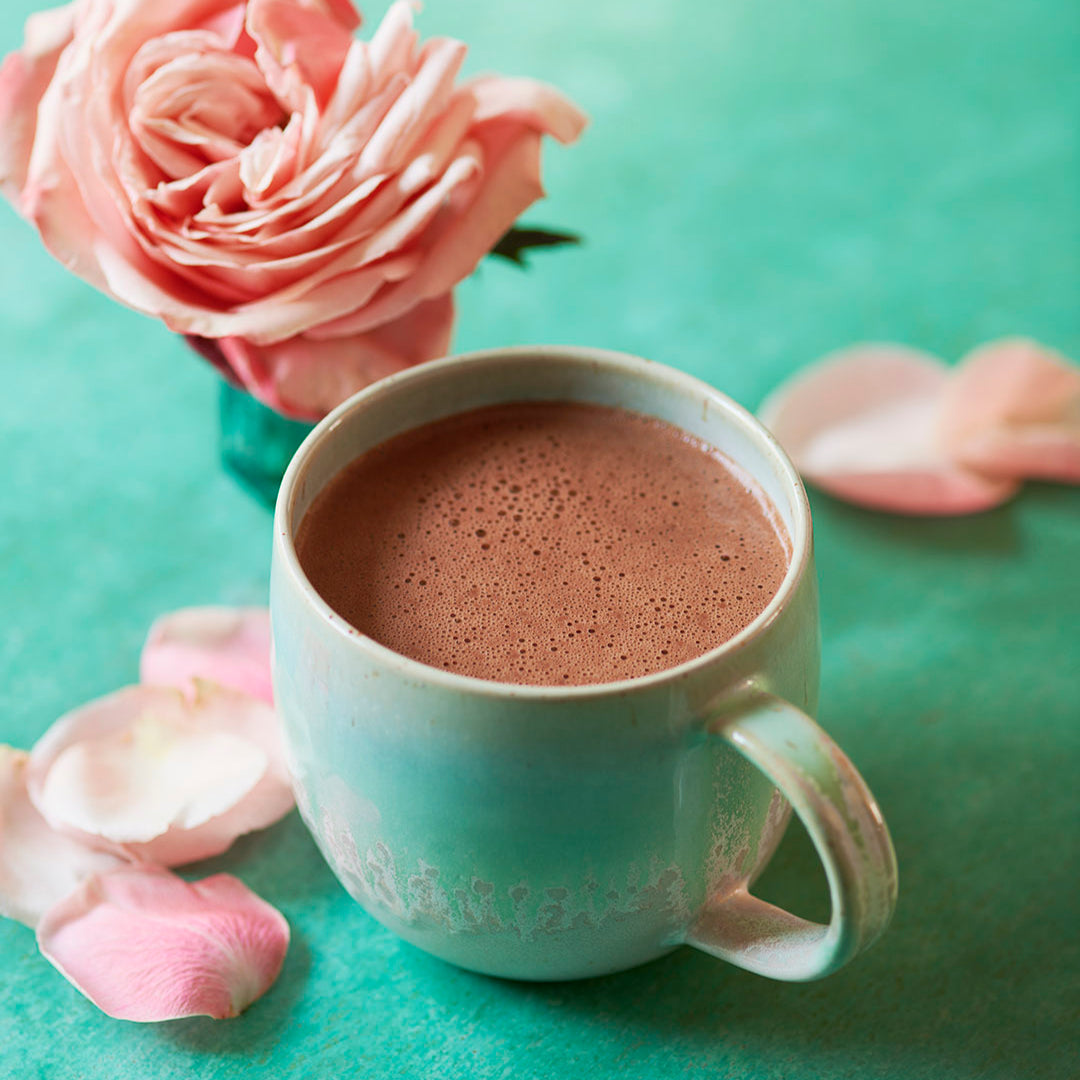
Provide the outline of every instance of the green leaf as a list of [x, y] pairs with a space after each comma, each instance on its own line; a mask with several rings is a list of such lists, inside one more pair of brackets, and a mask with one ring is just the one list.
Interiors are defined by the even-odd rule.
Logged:
[[498, 241], [488, 254], [506, 259], [523, 268], [527, 268], [528, 264], [524, 254], [528, 249], [581, 244], [582, 238], [577, 234], [546, 229], [513, 226]]

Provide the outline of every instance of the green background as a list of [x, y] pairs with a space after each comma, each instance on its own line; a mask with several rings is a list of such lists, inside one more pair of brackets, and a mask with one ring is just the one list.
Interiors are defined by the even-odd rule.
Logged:
[[[459, 972], [400, 944], [356, 906], [330, 876], [295, 815], [203, 868], [231, 870], [286, 913], [295, 935], [280, 982], [240, 1019], [139, 1026], [104, 1018], [39, 957], [29, 929], [0, 922], [0, 1074], [6, 1077], [511, 1077], [1066, 1078], [1077, 1067], [1080, 699], [1080, 491], [1032, 483], [1008, 506], [967, 520], [904, 520], [856, 510], [814, 493], [825, 643], [821, 719], [863, 771], [891, 824], [901, 868], [901, 900], [892, 929], [870, 953], [824, 983], [775, 985], [686, 949], [631, 973], [578, 984], [520, 986]], [[721, 0], [501, 2], [429, 0], [419, 28], [471, 42], [470, 69], [538, 75], [566, 89], [594, 120], [580, 146], [546, 152], [547, 199], [525, 220], [584, 232], [583, 250], [536, 255], [529, 274], [489, 261], [460, 291], [459, 350], [525, 342], [566, 342], [624, 349], [687, 369], [752, 407], [785, 375], [826, 351], [864, 338], [904, 341], [952, 359], [994, 335], [1024, 333], [1080, 357], [1080, 7], [1072, 0]], [[186, 604], [265, 602], [271, 516], [222, 473], [216, 450], [216, 377], [158, 325], [100, 297], [51, 261], [28, 226], [0, 207], [0, 606], [0, 738], [27, 747], [64, 710], [136, 679], [139, 646], [154, 615]], [[760, 890], [808, 915], [824, 915], [823, 877], [804, 835], [791, 830]], [[33, 0], [4, 0], [0, 51], [16, 47]]]

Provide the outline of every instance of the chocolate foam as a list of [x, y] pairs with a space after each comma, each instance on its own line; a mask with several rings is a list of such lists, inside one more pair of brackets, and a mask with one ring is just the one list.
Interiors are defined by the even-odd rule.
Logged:
[[460, 414], [397, 436], [360, 457], [334, 477], [305, 515], [295, 540], [301, 565], [320, 596], [354, 627], [392, 650], [437, 668], [486, 679], [523, 684], [576, 685], [638, 677], [680, 664], [719, 646], [751, 622], [775, 594], [788, 570], [787, 539], [767, 498], [716, 450], [661, 421], [616, 409], [566, 402], [505, 404]]

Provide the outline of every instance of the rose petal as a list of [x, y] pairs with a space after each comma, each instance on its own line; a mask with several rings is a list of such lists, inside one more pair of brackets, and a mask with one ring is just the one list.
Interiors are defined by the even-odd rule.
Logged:
[[147, 686], [129, 687], [74, 710], [55, 724], [32, 750], [26, 781], [32, 802], [53, 827], [91, 843], [106, 844], [120, 854], [169, 866], [206, 858], [226, 850], [238, 836], [278, 821], [294, 804], [284, 760], [277, 717], [272, 709], [248, 695], [197, 680], [194, 700], [171, 688]]
[[360, 27], [362, 23], [362, 17], [350, 0], [306, 0], [311, 4], [325, 10], [332, 16], [338, 20], [345, 29], [351, 33]]
[[957, 456], [964, 464], [992, 477], [1016, 479], [1025, 478], [1076, 484], [1080, 483], [1080, 433], [1058, 425], [1028, 425], [1018, 430], [993, 431], [969, 437], [957, 450]]
[[375, 87], [381, 87], [397, 72], [408, 67], [419, 37], [413, 27], [413, 14], [414, 6], [411, 0], [395, 0], [388, 8], [370, 40], [368, 51]]
[[443, 295], [471, 272], [525, 209], [544, 194], [540, 179], [540, 134], [529, 130], [494, 125], [494, 130], [485, 130], [484, 171], [459, 208], [436, 219], [417, 244], [422, 245], [423, 260], [415, 272], [382, 289], [370, 303], [337, 319], [324, 321], [315, 332], [321, 335], [344, 336], [366, 332], [406, 314], [420, 300]]
[[437, 118], [443, 113], [453, 94], [453, 82], [465, 58], [466, 48], [463, 43], [449, 39], [432, 39], [421, 52], [418, 70], [393, 104], [360, 155], [357, 174], [361, 178], [377, 173], [396, 172], [407, 164], [412, 149]]
[[239, 690], [272, 705], [273, 699], [270, 670], [270, 626], [268, 609], [261, 608], [194, 607], [180, 610], [160, 617], [151, 626], [140, 660], [140, 682], [191, 691], [195, 677]]
[[296, 111], [304, 108], [304, 88], [313, 89], [319, 108], [325, 107], [331, 96], [352, 40], [351, 28], [320, 4], [293, 0], [248, 0], [246, 26], [248, 33], [257, 44], [256, 60], [266, 79], [267, 84], [283, 104]]
[[251, 393], [269, 407], [288, 416], [315, 420], [365, 386], [420, 362], [447, 354], [454, 320], [454, 306], [450, 292], [410, 308], [405, 314], [366, 333], [350, 337], [319, 340], [301, 335], [275, 345], [258, 346], [242, 338], [224, 338], [218, 343], [230, 368]]
[[55, 72], [61, 53], [71, 39], [74, 26], [74, 4], [33, 14], [26, 20], [24, 48], [8, 55], [0, 66], [0, 189], [14, 202], [18, 202], [19, 193], [25, 182], [38, 119], [37, 106]]
[[75, 29], [75, 3], [33, 14], [27, 19], [23, 48], [5, 57], [0, 69], [0, 189], [17, 205], [18, 194], [26, 183], [26, 175], [38, 121], [38, 105], [56, 70], [56, 66]]
[[988, 509], [1008, 499], [1016, 491], [1016, 483], [988, 478], [952, 463], [937, 440], [938, 417], [949, 376], [948, 368], [932, 356], [903, 346], [886, 344], [862, 344], [834, 353], [786, 381], [763, 402], [758, 416], [783, 445], [804, 477], [831, 494], [857, 504], [900, 513], [932, 515], [966, 514]]
[[221, 1019], [238, 1015], [270, 987], [280, 972], [289, 942], [289, 926], [279, 912], [230, 875], [219, 874], [191, 884], [157, 867], [137, 866], [98, 875], [49, 910], [38, 925], [37, 938], [42, 953], [82, 993], [111, 1017], [137, 1021], [158, 1021], [200, 1015]]
[[114, 869], [126, 863], [115, 855], [94, 849], [53, 829], [30, 802], [26, 787], [26, 770], [29, 754], [0, 744], [0, 914], [34, 927], [46, 910], [70, 893], [90, 875]]
[[955, 458], [966, 466], [1000, 478], [1034, 478], [1080, 483], [1080, 369], [1060, 354], [1029, 339], [1016, 338], [990, 342], [963, 358], [945, 395], [941, 418], [941, 438]]
[[475, 96], [477, 104], [475, 122], [512, 119], [548, 133], [562, 144], [571, 144], [581, 135], [587, 124], [587, 118], [571, 101], [553, 87], [532, 79], [495, 76], [481, 76], [464, 84]]
[[240, 44], [245, 35], [246, 0], [241, 0], [233, 5], [223, 10], [213, 12], [199, 22], [197, 28], [209, 31], [217, 36], [224, 47], [241, 51]]
[[245, 58], [214, 48], [215, 40], [209, 33], [187, 32], [148, 42], [137, 53], [125, 82], [130, 83], [129, 125], [140, 148], [172, 181], [190, 178], [211, 162], [226, 161], [236, 156], [257, 131], [273, 130], [282, 110], [268, 91], [256, 66]]

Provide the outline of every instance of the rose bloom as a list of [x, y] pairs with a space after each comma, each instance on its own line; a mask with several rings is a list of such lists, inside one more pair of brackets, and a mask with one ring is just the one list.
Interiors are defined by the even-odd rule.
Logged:
[[361, 19], [348, 0], [79, 0], [29, 18], [22, 50], [8, 56], [0, 70], [0, 186], [64, 265], [109, 295], [182, 333], [255, 396], [281, 413], [312, 420], [375, 379], [447, 352], [453, 319], [452, 291], [542, 191], [539, 162], [542, 135], [571, 143], [585, 126], [583, 114], [552, 88], [530, 80], [488, 76], [454, 84], [467, 49], [451, 39], [417, 40], [409, 3], [395, 3], [368, 43], [352, 37]]

